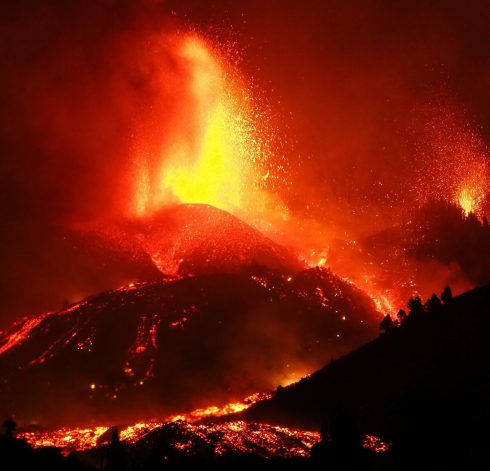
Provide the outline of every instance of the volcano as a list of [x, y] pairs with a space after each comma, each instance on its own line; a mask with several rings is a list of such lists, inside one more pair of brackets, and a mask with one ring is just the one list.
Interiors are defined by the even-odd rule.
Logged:
[[361, 291], [324, 269], [307, 269], [290, 276], [269, 271], [261, 275], [238, 273], [217, 273], [183, 277], [166, 278], [161, 281], [136, 283], [87, 298], [62, 310], [21, 320], [2, 333], [0, 340], [0, 395], [3, 415], [13, 414], [24, 421], [54, 425], [98, 421], [123, 421], [159, 416], [241, 398], [258, 391], [267, 391], [298, 378], [320, 366], [333, 356], [342, 354], [373, 337], [377, 326], [377, 314], [373, 302]]
[[[292, 251], [276, 243], [251, 226], [225, 211], [203, 204], [180, 204], [166, 209], [144, 218], [113, 221], [93, 221], [50, 225], [36, 240], [41, 250], [18, 253], [13, 247], [10, 256], [18, 261], [16, 267], [5, 274], [5, 285], [2, 293], [8, 320], [25, 315], [26, 312], [54, 310], [67, 303], [72, 303], [87, 296], [134, 282], [160, 280], [163, 274], [179, 275], [220, 273], [235, 273], [256, 271], [259, 267], [293, 272], [307, 268], [299, 262]], [[20, 297], [13, 294], [27, 284], [30, 288]], [[39, 276], [38, 268], [42, 266], [42, 276]], [[4, 320], [2, 328], [9, 324]], [[25, 237], [22, 232], [16, 237]]]
[[276, 243], [254, 228], [228, 212], [206, 204], [181, 204], [164, 210], [122, 228], [126, 234], [140, 244], [144, 251], [148, 253], [161, 272], [184, 275], [217, 273], [234, 273], [248, 271], [253, 267], [262, 266], [266, 268], [297, 271], [306, 266], [300, 264], [292, 251]]

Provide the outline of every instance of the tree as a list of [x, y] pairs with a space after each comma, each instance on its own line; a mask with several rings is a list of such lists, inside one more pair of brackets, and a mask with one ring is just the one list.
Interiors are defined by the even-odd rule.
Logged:
[[313, 461], [319, 463], [323, 464], [327, 462], [329, 451], [329, 434], [328, 427], [322, 426], [320, 433], [320, 441], [314, 444], [311, 449], [311, 457]]
[[406, 321], [407, 315], [406, 311], [402, 309], [400, 309], [397, 314], [397, 319], [400, 326], [404, 325], [405, 321]]
[[441, 307], [441, 302], [437, 295], [434, 292], [430, 298], [429, 298], [425, 304], [425, 309], [426, 307], [427, 312], [436, 313]]
[[330, 443], [332, 448], [340, 455], [344, 457], [354, 454], [362, 449], [362, 435], [352, 417], [344, 408], [340, 407], [333, 416], [330, 425]]
[[421, 297], [417, 296], [412, 298], [408, 301], [407, 307], [409, 308], [409, 317], [413, 319], [416, 319], [421, 317], [424, 313], [425, 312], [422, 304]]
[[444, 305], [449, 304], [452, 300], [453, 298], [452, 291], [449, 285], [446, 285], [446, 286], [441, 294], [441, 299]]
[[117, 428], [115, 428], [112, 433], [112, 437], [107, 449], [107, 463], [106, 470], [109, 471], [125, 471], [128, 467], [126, 447], [120, 440], [119, 432]]
[[380, 326], [379, 326], [382, 331], [387, 332], [393, 328], [394, 326], [393, 320], [389, 314], [387, 314], [383, 319], [380, 324]]
[[2, 426], [4, 430], [4, 436], [7, 438], [13, 438], [14, 434], [14, 432], [17, 427], [16, 423], [11, 419], [7, 419], [3, 422]]

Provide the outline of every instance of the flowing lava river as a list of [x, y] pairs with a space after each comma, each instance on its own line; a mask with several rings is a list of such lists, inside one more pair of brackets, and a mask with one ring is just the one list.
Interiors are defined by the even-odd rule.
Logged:
[[[269, 398], [271, 394], [257, 394], [246, 398], [244, 402], [226, 404], [221, 407], [215, 406], [196, 410], [186, 414], [172, 416], [160, 421], [156, 420], [118, 427], [121, 440], [128, 444], [134, 444], [145, 440], [150, 433], [166, 427], [172, 427], [178, 431], [178, 437], [171, 445], [177, 450], [191, 454], [196, 438], [209, 444], [214, 442], [216, 435], [220, 437], [215, 452], [219, 455], [229, 452], [238, 452], [247, 453], [252, 451], [264, 457], [304, 457], [309, 455], [311, 447], [321, 438], [319, 432], [258, 423], [248, 423], [242, 420], [226, 421], [226, 416], [243, 411], [259, 400]], [[63, 453], [88, 450], [108, 443], [115, 428], [101, 425], [88, 428], [66, 428], [50, 431], [21, 432], [18, 436], [26, 440], [34, 447], [43, 447], [54, 446], [61, 449]], [[391, 446], [374, 435], [366, 435], [363, 439], [363, 446], [377, 453], [386, 452]]]

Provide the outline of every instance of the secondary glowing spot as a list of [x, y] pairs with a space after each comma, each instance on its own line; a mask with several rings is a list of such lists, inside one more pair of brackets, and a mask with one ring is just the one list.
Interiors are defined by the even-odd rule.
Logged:
[[480, 203], [484, 198], [485, 195], [480, 188], [473, 188], [463, 187], [460, 191], [457, 199], [458, 204], [463, 211], [467, 217], [470, 213], [476, 212], [480, 205]]

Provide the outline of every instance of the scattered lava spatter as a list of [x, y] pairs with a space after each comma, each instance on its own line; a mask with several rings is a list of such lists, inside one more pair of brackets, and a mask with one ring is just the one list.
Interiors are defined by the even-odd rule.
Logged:
[[427, 122], [424, 131], [424, 136], [417, 147], [418, 156], [422, 162], [417, 174], [415, 187], [420, 205], [432, 200], [437, 201], [445, 201], [459, 206], [466, 215], [473, 213], [479, 217], [483, 216], [487, 208], [490, 185], [490, 173], [488, 163], [490, 151], [476, 129], [470, 124], [461, 110], [444, 104], [436, 113], [434, 117]]

